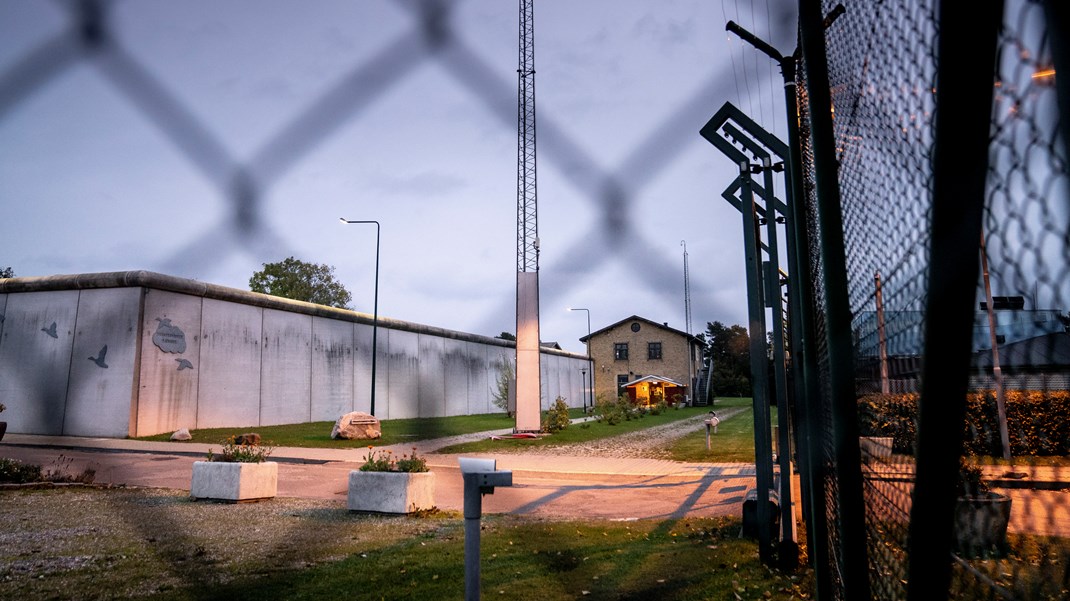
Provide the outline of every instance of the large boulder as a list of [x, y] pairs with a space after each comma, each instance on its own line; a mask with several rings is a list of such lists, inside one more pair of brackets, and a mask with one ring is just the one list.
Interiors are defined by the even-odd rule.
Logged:
[[379, 419], [370, 414], [360, 411], [347, 413], [338, 419], [332, 429], [331, 439], [376, 439], [381, 438], [381, 428]]

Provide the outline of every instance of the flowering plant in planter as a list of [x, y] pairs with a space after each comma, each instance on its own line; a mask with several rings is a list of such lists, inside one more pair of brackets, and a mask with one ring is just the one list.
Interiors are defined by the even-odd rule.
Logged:
[[425, 458], [417, 456], [417, 450], [414, 446], [411, 454], [403, 454], [396, 459], [391, 450], [376, 452], [373, 446], [368, 446], [369, 451], [365, 458], [365, 463], [360, 466], [359, 471], [368, 472], [394, 472], [417, 473], [429, 471]]
[[215, 455], [211, 449], [207, 452], [207, 461], [245, 463], [263, 463], [274, 449], [272, 445], [260, 445], [258, 435], [255, 442], [248, 441], [249, 435], [242, 435], [242, 440], [238, 441], [239, 437], [231, 436], [222, 443], [223, 447], [220, 455]]
[[245, 434], [237, 437], [231, 436], [224, 442], [221, 454], [215, 455], [210, 448], [207, 454], [207, 460], [194, 462], [193, 467], [190, 496], [196, 499], [201, 498], [238, 502], [270, 498], [277, 495], [278, 463], [266, 460], [273, 449], [271, 445], [261, 446], [259, 435]]
[[435, 473], [430, 472], [425, 459], [418, 456], [415, 447], [411, 453], [395, 457], [391, 451], [376, 451], [370, 446], [364, 462], [359, 468], [350, 472], [347, 505], [350, 511], [368, 511], [382, 513], [407, 513], [434, 508]]

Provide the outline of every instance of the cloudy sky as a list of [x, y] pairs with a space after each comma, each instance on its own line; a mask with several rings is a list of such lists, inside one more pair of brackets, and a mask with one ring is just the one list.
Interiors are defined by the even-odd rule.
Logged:
[[[518, 6], [514, 0], [456, 0], [431, 11], [420, 1], [127, 0], [105, 3], [98, 45], [82, 47], [66, 1], [23, 0], [0, 3], [0, 197], [4, 211], [0, 264], [27, 276], [145, 269], [247, 290], [252, 272], [286, 256], [333, 265], [359, 311], [372, 312], [376, 228], [338, 223], [339, 217], [381, 222], [380, 315], [489, 336], [515, 329]], [[719, 194], [735, 177], [735, 167], [697, 132], [724, 102], [731, 102], [783, 139], [784, 132], [781, 78], [771, 61], [724, 32], [726, 20], [734, 20], [786, 53], [795, 46], [792, 2], [715, 0], [537, 0], [535, 7], [535, 43], [542, 338], [582, 353], [587, 316], [566, 306], [590, 308], [592, 330], [635, 314], [684, 330], [684, 246], [688, 254], [694, 332], [710, 321], [745, 323], [741, 217]]]

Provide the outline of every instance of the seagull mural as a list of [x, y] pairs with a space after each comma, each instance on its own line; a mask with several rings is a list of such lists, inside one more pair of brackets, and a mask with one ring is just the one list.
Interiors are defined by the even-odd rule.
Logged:
[[174, 360], [179, 364], [177, 371], [181, 371], [184, 369], [190, 369], [190, 370], [194, 369], [193, 364], [188, 360], [183, 358], [179, 358]]
[[57, 325], [55, 321], [47, 328], [41, 328], [41, 331], [45, 333], [49, 336], [53, 338], [58, 338], [57, 331]]
[[100, 350], [97, 357], [91, 356], [87, 358], [92, 361], [99, 367], [104, 368], [108, 368], [108, 366], [105, 362], [105, 358], [107, 353], [108, 345], [104, 345]]

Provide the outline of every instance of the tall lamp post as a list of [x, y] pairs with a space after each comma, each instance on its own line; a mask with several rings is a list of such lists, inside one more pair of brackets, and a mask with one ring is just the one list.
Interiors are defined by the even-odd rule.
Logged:
[[[590, 350], [591, 346], [591, 341], [590, 337], [591, 333], [590, 322], [590, 310], [586, 308], [573, 308], [569, 307], [568, 311], [586, 311], [587, 317], [588, 335], [586, 345], [589, 367], [590, 378], [589, 383], [589, 388], [591, 396], [591, 406], [593, 407], [594, 400], [593, 381], [593, 375], [594, 371], [593, 367], [593, 363]], [[584, 399], [584, 409], [586, 414], [587, 408], [587, 399], [585, 394]]]
[[372, 350], [371, 377], [370, 408], [369, 413], [374, 416], [375, 411], [377, 345], [378, 307], [379, 260], [380, 236], [380, 225], [378, 221], [372, 220], [348, 220], [343, 217], [339, 220], [344, 224], [374, 224], [376, 227], [376, 252], [375, 275], [373, 310], [373, 327]]

